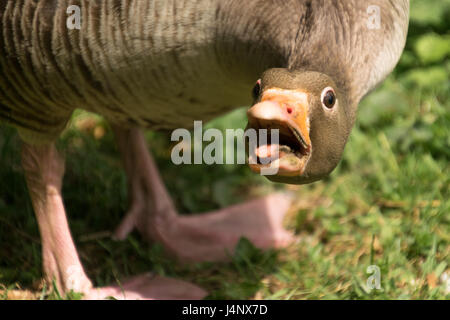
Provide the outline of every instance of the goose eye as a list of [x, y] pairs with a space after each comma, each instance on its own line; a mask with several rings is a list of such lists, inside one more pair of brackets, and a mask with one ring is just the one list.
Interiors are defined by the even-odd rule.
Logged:
[[261, 80], [258, 80], [255, 85], [252, 91], [252, 96], [254, 100], [258, 99], [259, 96], [261, 91]]
[[328, 89], [325, 89], [323, 94], [322, 95], [322, 102], [325, 107], [329, 109], [331, 109], [335, 106], [336, 102], [336, 97], [335, 92], [330, 88], [326, 88]]

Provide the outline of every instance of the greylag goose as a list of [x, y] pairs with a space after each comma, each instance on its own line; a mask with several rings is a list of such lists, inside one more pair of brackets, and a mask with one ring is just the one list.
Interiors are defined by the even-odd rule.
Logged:
[[[109, 296], [120, 298], [203, 298], [205, 291], [191, 283], [162, 277], [138, 276], [119, 287], [95, 288], [85, 273], [70, 233], [61, 193], [64, 161], [55, 148], [55, 142], [77, 107], [100, 114], [112, 124], [130, 184], [131, 208], [115, 235], [123, 239], [134, 227], [151, 239], [159, 241], [179, 258], [190, 261], [214, 261], [226, 259], [226, 250], [232, 250], [240, 237], [245, 236], [261, 248], [283, 246], [292, 240], [291, 234], [283, 229], [281, 221], [291, 202], [288, 196], [277, 194], [204, 215], [179, 216], [159, 175], [140, 128], [156, 130], [192, 127], [194, 120], [207, 121], [242, 105], [253, 105], [248, 111], [249, 129], [279, 129], [279, 143], [266, 144], [265, 151], [278, 151], [278, 157], [265, 164], [258, 162], [249, 164], [255, 173], [277, 164], [279, 172], [269, 177], [272, 181], [296, 184], [308, 183], [326, 177], [338, 164], [355, 119], [359, 101], [394, 69], [404, 47], [408, 24], [409, 0], [288, 0], [282, 1], [261, 0], [0, 0], [0, 119], [16, 127], [23, 142], [22, 163], [42, 239], [44, 277], [54, 281], [62, 293], [72, 290], [83, 292], [86, 298], [103, 298]], [[260, 158], [267, 154], [259, 147], [252, 151]]]

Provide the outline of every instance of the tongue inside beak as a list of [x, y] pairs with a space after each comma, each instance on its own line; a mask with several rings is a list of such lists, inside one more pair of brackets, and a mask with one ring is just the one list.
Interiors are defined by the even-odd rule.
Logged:
[[274, 144], [268, 144], [255, 148], [255, 154], [258, 161], [265, 164], [269, 163], [272, 168], [275, 164], [283, 172], [299, 172], [302, 170], [302, 166], [301, 155], [297, 155], [290, 147], [286, 145]]
[[[260, 140], [255, 146], [249, 145], [254, 150], [249, 150], [249, 165], [252, 170], [258, 173], [264, 168], [276, 169], [277, 175], [286, 176], [298, 176], [302, 174], [310, 157], [311, 151], [311, 144], [309, 136], [309, 126], [306, 107], [304, 103], [292, 105], [292, 103], [280, 103], [277, 101], [262, 101], [251, 108], [248, 112], [249, 123], [248, 127], [255, 129], [267, 129], [268, 133], [268, 143], [260, 143]], [[272, 141], [271, 130], [278, 130], [278, 139]]]

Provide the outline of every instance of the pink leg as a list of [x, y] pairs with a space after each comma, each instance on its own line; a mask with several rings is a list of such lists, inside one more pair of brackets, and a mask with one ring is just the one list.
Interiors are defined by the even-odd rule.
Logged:
[[246, 237], [257, 246], [264, 249], [285, 246], [292, 242], [294, 236], [282, 227], [283, 218], [290, 206], [291, 198], [283, 194], [275, 194], [256, 200], [205, 214], [182, 216], [178, 215], [162, 181], [154, 161], [148, 150], [144, 136], [139, 129], [125, 129], [114, 127], [118, 144], [121, 151], [126, 171], [129, 179], [131, 207], [115, 234], [116, 238], [124, 239], [135, 227], [150, 240], [155, 240], [162, 243], [172, 254], [184, 261], [216, 261], [227, 260], [241, 237]]
[[206, 294], [203, 290], [190, 284], [175, 280], [146, 276], [135, 278], [121, 286], [94, 289], [82, 266], [70, 233], [61, 194], [62, 179], [64, 174], [64, 161], [58, 153], [54, 145], [33, 146], [24, 143], [22, 151], [22, 165], [24, 169], [28, 187], [37, 219], [42, 239], [43, 267], [46, 280], [50, 282], [55, 281], [59, 290], [64, 293], [72, 291], [84, 293], [86, 298], [95, 298], [100, 299], [112, 296], [119, 299], [126, 298], [136, 299], [172, 298], [202, 298]]

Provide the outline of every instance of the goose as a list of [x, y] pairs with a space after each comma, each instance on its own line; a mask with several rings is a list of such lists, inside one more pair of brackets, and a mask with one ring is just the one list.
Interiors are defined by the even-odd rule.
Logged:
[[[202, 288], [181, 280], [148, 275], [137, 276], [118, 286], [95, 288], [84, 270], [71, 235], [61, 194], [62, 180], [65, 169], [64, 159], [54, 146], [76, 107], [100, 114], [111, 124], [129, 182], [130, 208], [114, 235], [120, 240], [135, 228], [150, 239], [161, 242], [167, 250], [183, 261], [222, 261], [243, 235], [261, 248], [285, 246], [293, 241], [293, 236], [281, 226], [283, 217], [289, 208], [291, 197], [280, 193], [202, 215], [182, 216], [178, 214], [161, 178], [142, 132], [143, 127], [153, 130], [172, 130], [176, 128], [191, 128], [195, 120], [208, 121], [240, 106], [248, 105], [248, 129], [279, 129], [279, 142], [256, 147], [252, 153], [262, 159], [270, 153], [279, 155], [265, 163], [258, 161], [248, 164], [255, 173], [277, 165], [278, 173], [267, 177], [272, 181], [293, 184], [305, 184], [324, 178], [337, 166], [354, 123], [360, 101], [394, 69], [404, 48], [408, 28], [409, 0], [284, 0], [85, 0], [0, 0], [0, 120], [17, 128], [22, 142], [22, 165], [42, 239], [43, 270], [46, 280], [55, 282], [60, 292], [81, 291], [86, 299], [100, 299], [111, 296], [121, 299], [201, 299], [207, 294]], [[79, 27], [69, 28], [70, 19], [78, 19]]]

